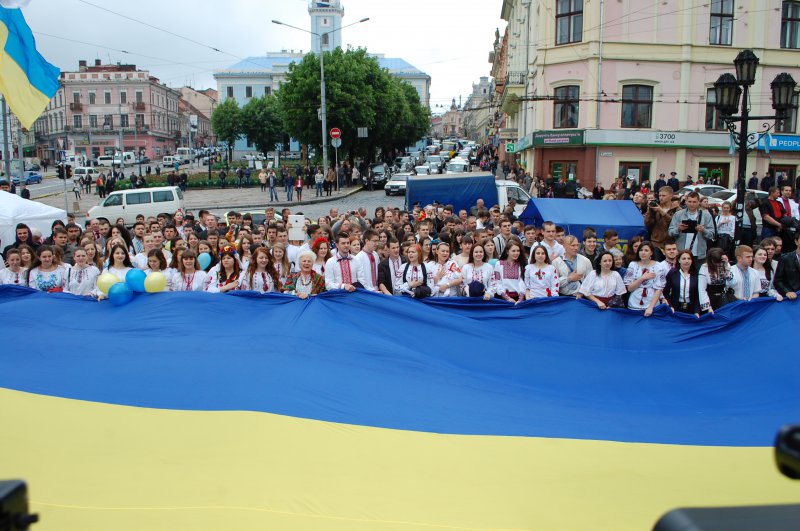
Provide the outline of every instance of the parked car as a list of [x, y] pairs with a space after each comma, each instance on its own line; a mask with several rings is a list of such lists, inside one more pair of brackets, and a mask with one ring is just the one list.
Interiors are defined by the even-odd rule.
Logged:
[[140, 157], [135, 160], [135, 164], [149, 164], [151, 163], [151, 159], [149, 157], [143, 156], [141, 157]]
[[694, 191], [698, 192], [701, 196], [710, 197], [715, 193], [726, 189], [723, 186], [707, 184], [701, 184], [699, 185], [689, 185], [682, 188], [677, 191], [677, 195], [680, 197], [690, 192]]
[[[37, 172], [33, 171], [25, 171], [23, 181], [25, 185], [36, 184], [41, 183], [43, 179], [41, 174]], [[20, 185], [20, 176], [16, 175], [12, 177], [13, 184], [17, 186]]]
[[406, 186], [407, 180], [411, 174], [410, 172], [395, 173], [391, 179], [385, 184], [384, 188], [386, 196], [397, 195], [405, 195], [406, 191]]
[[[369, 166], [372, 168], [374, 175], [373, 184], [378, 185], [386, 182], [389, 177], [389, 172], [388, 165], [384, 163], [376, 163]], [[365, 174], [362, 174], [362, 180], [365, 185], [367, 184], [366, 171]]]
[[421, 165], [423, 166], [416, 166], [414, 169], [415, 174], [418, 175], [430, 175], [432, 174], [431, 169], [430, 167], [426, 165]]
[[41, 168], [39, 164], [33, 163], [35, 164], [32, 164], [26, 165], [26, 169], [30, 171], [40, 172], [41, 170]]
[[[738, 196], [737, 190], [735, 188], [731, 189], [724, 189], [715, 193], [708, 198], [709, 206], [715, 206], [721, 209], [722, 204], [725, 202], [730, 202], [733, 208], [733, 211], [735, 215], [737, 195]], [[760, 190], [748, 189], [746, 191], [746, 199], [750, 200], [754, 199], [759, 202], [768, 196], [768, 193]], [[754, 209], [753, 212], [756, 219], [756, 225], [760, 227], [762, 224], [762, 220], [760, 212], [758, 209]]]

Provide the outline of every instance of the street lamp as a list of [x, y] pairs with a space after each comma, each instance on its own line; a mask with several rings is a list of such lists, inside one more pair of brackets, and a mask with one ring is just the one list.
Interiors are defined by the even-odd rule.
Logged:
[[[324, 69], [324, 49], [323, 42], [325, 41], [324, 37], [351, 26], [368, 21], [370, 17], [367, 17], [342, 27], [321, 34], [275, 20], [270, 21], [274, 24], [285, 26], [314, 35], [318, 38], [319, 42], [320, 68], [320, 73], [321, 107], [320, 111], [321, 127], [322, 152], [323, 156], [323, 171], [328, 172], [328, 150], [327, 146], [328, 142], [327, 135], [326, 92]], [[338, 182], [338, 177], [334, 182]]]
[[[777, 113], [773, 116], [749, 116], [749, 89], [755, 82], [759, 59], [751, 50], [742, 50], [734, 60], [736, 77], [729, 73], [722, 74], [714, 84], [716, 100], [715, 107], [728, 128], [733, 142], [739, 149], [737, 188], [735, 243], [738, 247], [741, 241], [746, 189], [745, 178], [748, 153], [757, 146], [759, 139], [783, 121], [792, 108], [796, 83], [788, 73], [781, 73], [771, 82], [772, 98], [772, 107]], [[762, 130], [751, 134], [748, 130], [748, 122], [752, 120], [775, 120], [773, 124], [762, 123]], [[741, 124], [737, 133], [735, 125], [738, 121]], [[741, 106], [741, 112], [739, 116], [734, 115]]]

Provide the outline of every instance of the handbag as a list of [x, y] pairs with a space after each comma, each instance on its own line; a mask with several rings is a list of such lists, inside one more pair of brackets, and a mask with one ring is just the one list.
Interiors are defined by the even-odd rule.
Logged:
[[[423, 284], [414, 288], [413, 291], [413, 297], [418, 299], [428, 297], [432, 295], [432, 290], [427, 284], [427, 274], [426, 267], [422, 264], [420, 264], [423, 274]], [[403, 282], [406, 282], [406, 275], [408, 271], [410, 265], [407, 261], [403, 274]]]

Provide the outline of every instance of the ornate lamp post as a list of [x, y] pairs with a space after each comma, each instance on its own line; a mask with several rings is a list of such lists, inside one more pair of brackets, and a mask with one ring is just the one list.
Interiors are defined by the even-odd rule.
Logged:
[[[760, 138], [784, 120], [791, 109], [796, 83], [788, 73], [781, 73], [771, 82], [772, 98], [772, 106], [776, 113], [774, 116], [749, 116], [749, 89], [755, 82], [759, 59], [751, 50], [744, 50], [738, 54], [734, 62], [736, 77], [729, 73], [722, 74], [714, 85], [716, 100], [715, 106], [731, 135], [732, 140], [739, 150], [737, 189], [735, 242], [737, 246], [741, 242], [746, 190], [746, 166], [748, 153], [757, 146]], [[774, 120], [773, 125], [763, 122], [760, 131], [749, 133], [747, 123], [752, 120]], [[741, 104], [740, 116], [735, 115]], [[737, 122], [741, 124], [737, 133], [736, 128]]]

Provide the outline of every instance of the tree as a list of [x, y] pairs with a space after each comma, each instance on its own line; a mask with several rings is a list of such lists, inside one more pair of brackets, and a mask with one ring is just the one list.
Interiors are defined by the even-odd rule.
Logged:
[[[358, 155], [371, 157], [376, 148], [390, 149], [407, 145], [421, 138], [427, 130], [430, 115], [421, 105], [413, 87], [389, 74], [385, 69], [381, 69], [377, 59], [369, 55], [365, 49], [343, 50], [338, 48], [325, 54], [325, 63], [327, 123], [329, 128], [338, 127], [342, 132], [342, 148], [352, 158]], [[321, 143], [320, 124], [318, 114], [320, 103], [320, 67], [318, 54], [307, 54], [301, 62], [290, 65], [286, 80], [277, 95], [282, 110], [286, 131], [303, 143], [319, 147]], [[366, 127], [370, 131], [368, 139], [358, 139], [357, 132], [358, 127]], [[410, 93], [416, 97], [416, 105]], [[417, 126], [424, 122], [422, 129]]]
[[211, 120], [213, 129], [218, 138], [227, 144], [228, 148], [228, 159], [232, 159], [232, 153], [233, 147], [236, 141], [242, 133], [241, 110], [236, 100], [232, 98], [228, 98], [216, 107], [212, 115]]
[[241, 132], [247, 137], [248, 141], [253, 143], [259, 151], [266, 155], [269, 151], [275, 150], [276, 145], [283, 140], [283, 122], [278, 101], [274, 95], [265, 95], [261, 97], [251, 99], [241, 110], [240, 114]]

